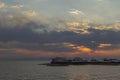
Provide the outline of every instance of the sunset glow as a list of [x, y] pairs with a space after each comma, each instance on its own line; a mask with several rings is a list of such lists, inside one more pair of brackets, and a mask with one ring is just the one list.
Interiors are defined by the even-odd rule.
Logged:
[[92, 57], [103, 57], [120, 58], [120, 25], [120, 9], [119, 11], [120, 4], [119, 6], [120, 1], [118, 0], [67, 0], [69, 1], [61, 0], [33, 0], [35, 1], [29, 0], [14, 0], [10, 1], [6, 0], [0, 0], [0, 59], [21, 59], [46, 58], [60, 56], [73, 57], [78, 56], [87, 58]]

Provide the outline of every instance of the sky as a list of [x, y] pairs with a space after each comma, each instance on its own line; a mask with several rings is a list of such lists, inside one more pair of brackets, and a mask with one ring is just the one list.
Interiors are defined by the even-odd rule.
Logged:
[[89, 58], [120, 58], [120, 9], [119, 11], [120, 4], [120, 0], [10, 0], [0, 0], [0, 60], [7, 60], [11, 59], [15, 60], [20, 59], [20, 60], [25, 59], [43, 59], [60, 56], [58, 57], [75, 57], [77, 56], [88, 59]]

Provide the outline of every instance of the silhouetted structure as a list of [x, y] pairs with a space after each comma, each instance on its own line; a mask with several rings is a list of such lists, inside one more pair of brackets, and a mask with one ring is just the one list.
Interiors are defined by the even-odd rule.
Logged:
[[73, 65], [120, 65], [120, 61], [116, 59], [109, 59], [105, 58], [101, 60], [103, 61], [100, 61], [96, 59], [93, 58], [89, 61], [83, 59], [79, 57], [76, 57], [71, 60], [68, 59], [63, 57], [55, 57], [57, 58], [53, 58], [51, 62], [49, 62], [51, 63], [47, 65], [54, 66], [60, 66]]

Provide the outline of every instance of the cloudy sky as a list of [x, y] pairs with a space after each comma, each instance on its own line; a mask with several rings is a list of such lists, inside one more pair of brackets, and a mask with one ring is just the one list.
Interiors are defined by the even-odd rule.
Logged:
[[85, 58], [91, 58], [93, 57], [98, 58], [102, 58], [106, 57], [111, 58], [120, 58], [120, 9], [119, 11], [120, 4], [120, 0], [0, 0], [0, 59], [40, 59], [59, 56], [69, 57], [73, 57], [78, 56]]

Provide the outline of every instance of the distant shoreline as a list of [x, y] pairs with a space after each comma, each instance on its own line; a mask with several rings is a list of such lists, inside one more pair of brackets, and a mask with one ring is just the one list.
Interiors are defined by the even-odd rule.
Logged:
[[99, 61], [95, 59], [94, 58], [89, 61], [87, 60], [85, 60], [79, 57], [76, 57], [72, 59], [68, 59], [63, 57], [56, 57], [54, 58], [53, 58], [49, 64], [47, 64], [45, 65], [52, 66], [62, 66], [75, 65], [120, 65], [120, 61], [116, 59], [106, 59], [106, 58], [100, 61]]
[[81, 62], [69, 63], [60, 62], [58, 63], [48, 63], [38, 64], [40, 65], [53, 66], [64, 66], [75, 65], [79, 65], [77, 66], [82, 65], [109, 65], [107, 66], [112, 65], [120, 65], [120, 62]]

